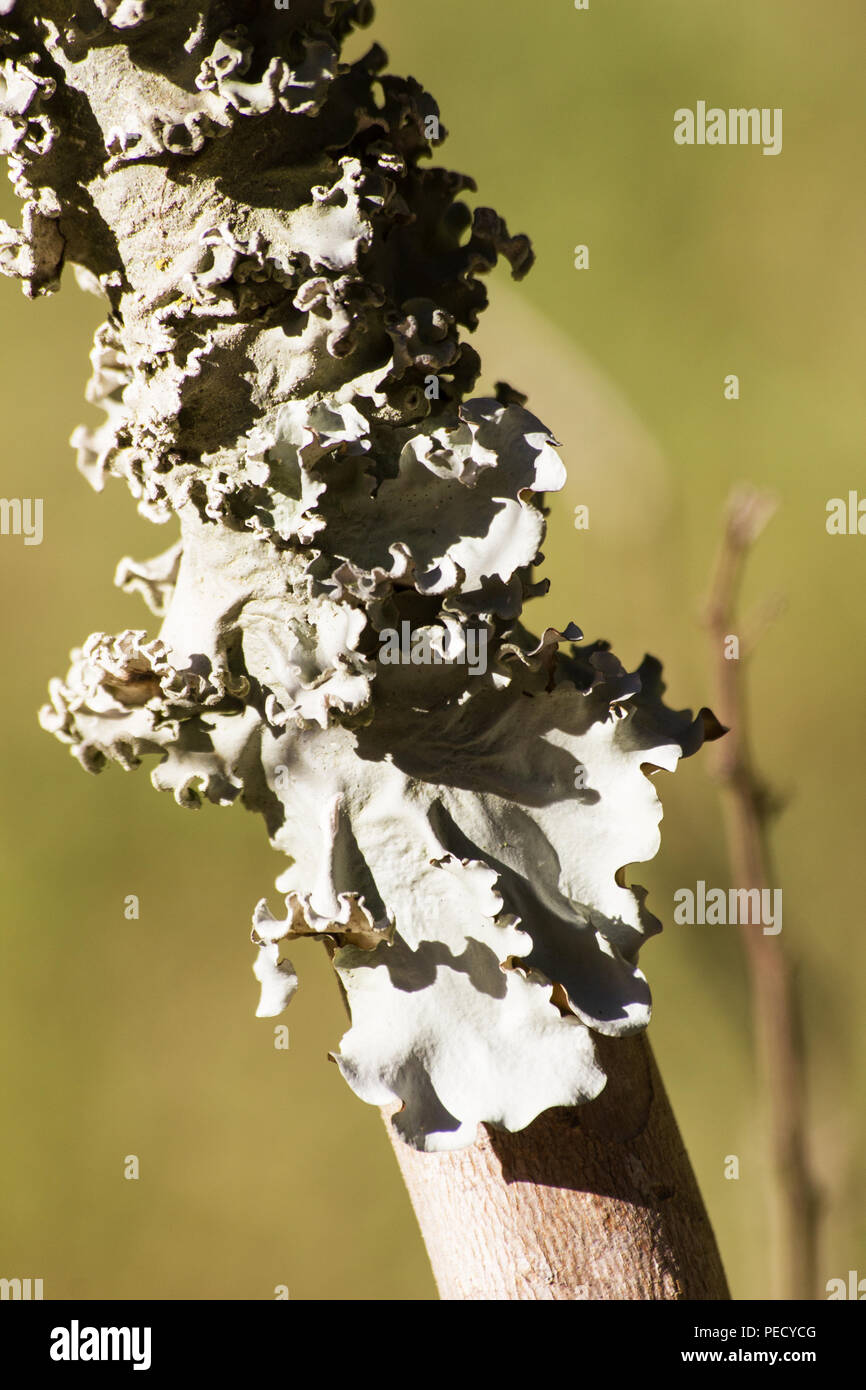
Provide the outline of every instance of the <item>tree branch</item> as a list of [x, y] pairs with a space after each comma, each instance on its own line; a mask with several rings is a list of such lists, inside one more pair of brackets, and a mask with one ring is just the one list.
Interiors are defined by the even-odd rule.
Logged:
[[724, 1300], [730, 1297], [712, 1229], [648, 1041], [643, 1036], [624, 1040], [602, 1040], [600, 1048], [609, 1083], [599, 1099], [584, 1107], [551, 1109], [518, 1134], [483, 1126], [480, 1141], [470, 1148], [444, 1154], [420, 1154], [400, 1142], [387, 1124], [443, 1300]]
[[[532, 266], [531, 246], [491, 209], [462, 202], [473, 180], [427, 162], [444, 137], [435, 100], [415, 81], [387, 74], [381, 47], [345, 63], [343, 41], [372, 15], [368, 0], [298, 0], [285, 10], [247, 0], [2, 0], [3, 93], [0, 132], [23, 208], [21, 229], [0, 228], [0, 266], [36, 295], [57, 289], [66, 266], [107, 301], [88, 398], [106, 412], [100, 428], [78, 432], [79, 466], [98, 491], [111, 476], [125, 480], [145, 517], [179, 521], [180, 540], [150, 562], [121, 561], [116, 582], [141, 594], [162, 621], [159, 632], [94, 633], [75, 649], [67, 679], [54, 681], [42, 719], [90, 772], [158, 759], [151, 780], [185, 807], [241, 803], [259, 814], [288, 864], [279, 881], [285, 918], [260, 901], [252, 918], [261, 1016], [281, 1013], [298, 983], [281, 943], [310, 935], [326, 942], [352, 1016], [335, 1061], [362, 1100], [395, 1106], [393, 1128], [426, 1156], [399, 1153], [409, 1180], [452, 1172], [450, 1236], [466, 1267], [442, 1287], [576, 1292], [578, 1279], [596, 1296], [724, 1296], [717, 1254], [673, 1120], [645, 1050], [631, 1038], [649, 1022], [651, 997], [637, 954], [659, 925], [621, 869], [656, 853], [660, 808], [646, 766], [672, 768], [713, 732], [712, 720], [667, 708], [657, 661], [627, 672], [602, 641], [583, 645], [574, 626], [533, 637], [520, 622], [525, 602], [546, 587], [533, 577], [545, 531], [540, 497], [566, 480], [553, 437], [510, 388], [469, 400], [481, 364], [461, 333], [474, 328], [487, 296], [480, 278], [504, 257], [517, 279]], [[474, 1274], [466, 1201], [488, 1225], [488, 1267]], [[466, 1158], [434, 1156], [470, 1142], [487, 1120], [503, 1128]], [[533, 1251], [531, 1212], [551, 1227]], [[497, 1255], [489, 1222], [506, 1221]]]
[[[752, 923], [739, 924], [750, 979], [753, 1028], [762, 1089], [769, 1120], [777, 1218], [773, 1279], [780, 1298], [815, 1298], [819, 1200], [808, 1161], [804, 1055], [794, 970], [779, 936], [765, 934]], [[739, 888], [764, 890], [775, 884], [768, 830], [775, 800], [757, 771], [749, 739], [743, 645], [738, 660], [725, 656], [726, 639], [737, 632], [736, 608], [746, 557], [776, 508], [773, 499], [747, 487], [734, 493], [728, 503], [724, 531], [705, 612], [716, 671], [716, 712], [729, 731], [716, 753], [733, 879]]]

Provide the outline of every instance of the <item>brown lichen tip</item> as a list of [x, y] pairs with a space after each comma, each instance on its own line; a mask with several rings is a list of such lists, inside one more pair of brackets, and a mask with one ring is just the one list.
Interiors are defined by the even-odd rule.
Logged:
[[96, 7], [3, 0], [0, 136], [25, 208], [21, 232], [0, 232], [0, 265], [36, 292], [54, 289], [65, 263], [108, 302], [108, 319], [96, 336], [89, 399], [104, 408], [104, 424], [76, 435], [80, 468], [98, 490], [110, 476], [125, 479], [146, 517], [180, 521], [180, 540], [148, 564], [123, 559], [116, 580], [163, 618], [158, 638], [136, 631], [88, 637], [41, 717], [90, 771], [158, 756], [152, 780], [184, 806], [241, 801], [264, 817], [273, 846], [287, 854], [284, 919], [260, 902], [253, 919], [262, 1015], [281, 1011], [298, 985], [280, 943], [317, 935], [329, 948], [353, 1017], [335, 1060], [354, 1091], [373, 1104], [403, 1103], [393, 1122], [407, 1142], [434, 1150], [471, 1143], [480, 1120], [519, 1130], [545, 1108], [591, 1100], [606, 1083], [592, 1040], [645, 1028], [651, 1000], [637, 950], [659, 924], [644, 908], [642, 890], [620, 884], [622, 867], [656, 853], [661, 808], [644, 766], [669, 767], [699, 744], [708, 726], [664, 707], [656, 662], [629, 674], [602, 643], [563, 649], [581, 637], [574, 627], [531, 638], [520, 622], [545, 529], [540, 497], [564, 484], [554, 438], [511, 388], [469, 400], [480, 363], [461, 337], [487, 302], [479, 276], [504, 255], [518, 277], [531, 263], [531, 247], [493, 212], [458, 201], [472, 181], [424, 162], [442, 136], [437, 106], [418, 84], [385, 74], [381, 48], [348, 65], [340, 44], [370, 7], [350, 0], [301, 0], [287, 11], [229, 1], [99, 0]]

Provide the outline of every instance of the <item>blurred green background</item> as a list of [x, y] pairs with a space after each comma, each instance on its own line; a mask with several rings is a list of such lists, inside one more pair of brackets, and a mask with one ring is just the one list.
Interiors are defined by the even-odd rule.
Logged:
[[[450, 135], [439, 159], [478, 178], [479, 198], [533, 237], [539, 264], [517, 288], [501, 270], [490, 281], [492, 305], [476, 338], [485, 356], [484, 388], [504, 377], [561, 439], [570, 483], [553, 502], [546, 551], [553, 592], [528, 613], [533, 623], [575, 621], [634, 665], [646, 649], [664, 659], [671, 704], [697, 706], [712, 698], [710, 654], [698, 617], [728, 489], [740, 479], [773, 488], [781, 505], [749, 568], [745, 605], [783, 591], [788, 612], [763, 639], [751, 670], [752, 728], [762, 770], [790, 800], [773, 841], [785, 905], [783, 942], [799, 963], [808, 1051], [812, 1150], [825, 1201], [819, 1281], [866, 1269], [863, 1003], [862, 819], [865, 538], [826, 535], [825, 502], [865, 483], [862, 387], [864, 349], [862, 56], [866, 19], [860, 0], [592, 2], [582, 13], [568, 0], [438, 0], [437, 5], [380, 0], [373, 36], [437, 97]], [[303, 942], [293, 952], [302, 987], [286, 1016], [292, 1047], [275, 1051], [273, 1021], [257, 1020], [248, 919], [281, 867], [258, 822], [241, 810], [186, 813], [151, 789], [147, 770], [90, 777], [35, 722], [49, 676], [66, 673], [68, 649], [92, 631], [155, 626], [145, 607], [110, 585], [118, 558], [156, 554], [169, 540], [138, 516], [119, 483], [97, 498], [75, 470], [67, 439], [74, 425], [96, 413], [83, 402], [89, 341], [101, 311], [67, 276], [62, 294], [29, 304], [15, 283], [2, 282], [2, 495], [45, 498], [45, 541], [38, 548], [0, 537], [3, 654], [2, 913], [0, 996], [0, 1276], [43, 1277], [46, 1297], [271, 1298], [280, 1284], [296, 1299], [426, 1299], [435, 1295], [425, 1255], [378, 1113], [355, 1099], [326, 1057], [346, 1025], [324, 952]], [[671, 925], [674, 888], [730, 881], [710, 749], [659, 785], [666, 809], [660, 858], [633, 872], [668, 927], [642, 956], [657, 1001], [651, 1036], [716, 1228], [735, 1297], [768, 1298], [768, 1158], [758, 1104], [743, 964], [736, 929]], [[674, 109], [697, 103], [784, 108], [784, 150], [774, 159], [753, 148], [677, 148], [672, 139]], [[740, 375], [741, 400], [723, 399], [725, 374]], [[590, 506], [589, 532], [572, 527], [577, 503]], [[575, 244], [589, 245], [590, 269], [573, 269]], [[124, 898], [139, 895], [140, 921], [124, 920]], [[139, 1156], [140, 1180], [123, 1180], [127, 1154]], [[728, 1154], [740, 1157], [740, 1180], [723, 1178]], [[18, 209], [4, 187], [2, 214], [17, 223]]]

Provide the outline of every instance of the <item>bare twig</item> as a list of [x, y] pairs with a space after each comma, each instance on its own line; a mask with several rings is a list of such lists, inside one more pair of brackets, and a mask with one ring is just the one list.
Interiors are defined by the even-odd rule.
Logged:
[[[754, 1035], [768, 1115], [776, 1186], [777, 1216], [774, 1281], [777, 1296], [789, 1299], [815, 1297], [818, 1197], [807, 1155], [804, 1052], [801, 1037], [794, 968], [778, 936], [765, 934], [753, 924], [740, 924], [750, 979]], [[716, 713], [730, 731], [717, 750], [731, 865], [738, 888], [768, 890], [774, 879], [767, 827], [776, 806], [757, 771], [749, 741], [743, 661], [755, 642], [741, 643], [739, 659], [731, 659], [729, 640], [737, 631], [736, 608], [746, 556], [776, 508], [773, 498], [745, 487], [732, 493], [705, 617], [712, 644], [717, 678]], [[761, 631], [767, 626], [766, 609], [756, 625]]]

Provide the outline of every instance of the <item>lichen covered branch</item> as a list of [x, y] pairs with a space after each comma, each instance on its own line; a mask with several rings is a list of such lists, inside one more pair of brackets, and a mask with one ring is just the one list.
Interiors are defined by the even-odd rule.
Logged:
[[152, 562], [121, 561], [117, 583], [143, 596], [162, 623], [158, 632], [93, 633], [73, 654], [69, 675], [53, 682], [43, 721], [93, 773], [112, 760], [128, 770], [154, 755], [153, 783], [186, 807], [239, 802], [263, 817], [273, 846], [287, 856], [278, 914], [260, 901], [252, 928], [263, 1015], [280, 1012], [298, 985], [282, 943], [308, 937], [326, 944], [353, 1018], [335, 1059], [351, 1087], [369, 1103], [399, 1106], [393, 1124], [412, 1146], [442, 1150], [472, 1143], [479, 1121], [518, 1131], [545, 1109], [592, 1100], [606, 1083], [595, 1040], [638, 1033], [650, 1019], [650, 993], [637, 952], [659, 925], [623, 870], [657, 852], [660, 806], [649, 775], [695, 750], [714, 721], [666, 708], [658, 663], [649, 657], [633, 673], [571, 626], [532, 638], [521, 622], [545, 530], [541, 498], [565, 480], [552, 435], [511, 390], [472, 398], [480, 362], [463, 337], [487, 302], [480, 277], [503, 256], [517, 277], [530, 268], [531, 248], [491, 210], [463, 202], [472, 180], [428, 162], [443, 133], [435, 101], [415, 82], [386, 74], [378, 45], [353, 64], [341, 61], [342, 40], [370, 17], [365, 0], [298, 0], [287, 10], [235, 0], [105, 0], [74, 5], [5, 0], [0, 133], [23, 209], [21, 230], [4, 229], [2, 263], [34, 295], [55, 289], [67, 266], [108, 304], [95, 341], [89, 399], [103, 408], [103, 425], [76, 435], [80, 468], [94, 487], [123, 478], [147, 518], [172, 525], [173, 543]]

